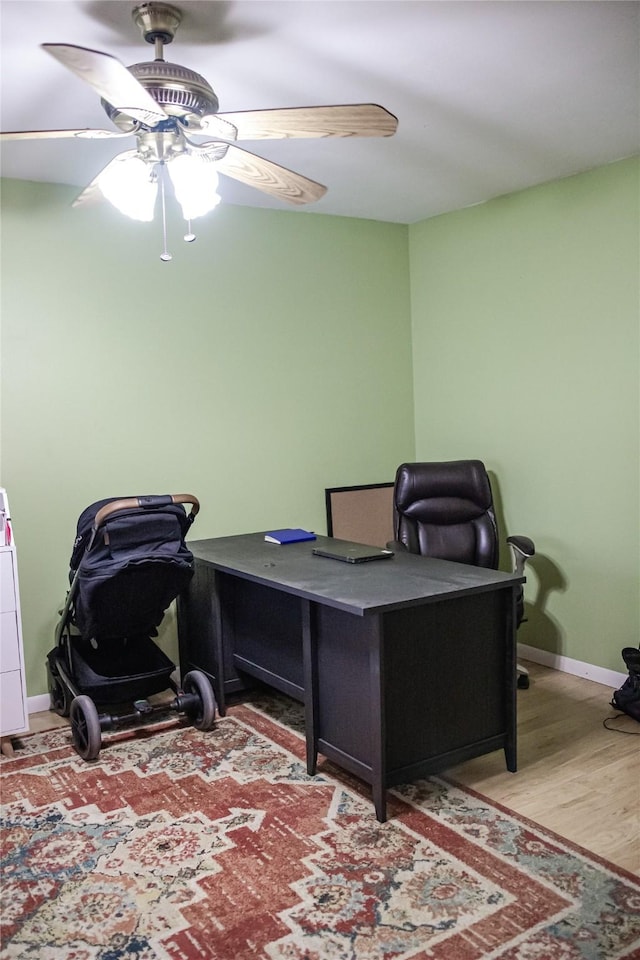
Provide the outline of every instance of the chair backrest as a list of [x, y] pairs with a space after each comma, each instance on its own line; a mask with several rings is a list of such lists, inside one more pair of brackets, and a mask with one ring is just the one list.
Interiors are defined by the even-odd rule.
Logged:
[[397, 468], [394, 489], [394, 526], [395, 538], [403, 543], [410, 552], [426, 556], [496, 569], [499, 561], [499, 541], [490, 483], [484, 464], [476, 459], [460, 461], [404, 463]]

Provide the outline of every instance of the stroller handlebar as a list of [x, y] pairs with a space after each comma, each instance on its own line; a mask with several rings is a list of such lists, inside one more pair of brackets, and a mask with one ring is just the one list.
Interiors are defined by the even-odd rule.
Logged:
[[200, 505], [198, 499], [192, 494], [176, 494], [174, 495], [129, 497], [112, 501], [104, 506], [95, 514], [94, 529], [98, 528], [110, 515], [124, 509], [154, 509], [171, 504], [192, 504], [188, 519], [193, 520], [199, 511]]

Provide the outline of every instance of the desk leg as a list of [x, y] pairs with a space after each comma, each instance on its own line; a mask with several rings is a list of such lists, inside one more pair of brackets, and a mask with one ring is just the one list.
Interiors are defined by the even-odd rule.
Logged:
[[378, 782], [373, 784], [372, 790], [372, 794], [376, 818], [381, 824], [387, 821], [386, 801], [386, 787], [382, 784]]
[[385, 822], [387, 818], [386, 813], [386, 753], [385, 749], [386, 737], [384, 694], [384, 646], [382, 614], [370, 617], [369, 640], [370, 701], [372, 768], [372, 794], [377, 821]]
[[203, 670], [212, 681], [218, 712], [222, 717], [226, 711], [225, 684], [224, 638], [231, 642], [232, 629], [225, 630], [223, 606], [220, 599], [221, 581], [217, 572], [196, 560], [194, 576], [186, 590], [177, 597], [179, 659], [182, 678], [190, 670]]
[[315, 607], [309, 600], [301, 599], [302, 611], [303, 667], [304, 685], [305, 723], [306, 743], [307, 773], [311, 776], [315, 775], [317, 767], [318, 743], [318, 680], [317, 657], [317, 633], [315, 611]]
[[507, 686], [506, 691], [506, 737], [504, 749], [507, 771], [512, 772], [517, 772], [517, 667], [516, 644], [516, 614], [517, 590], [515, 587], [507, 596], [508, 607], [505, 627], [506, 633], [506, 648], [507, 652], [506, 667]]
[[214, 638], [216, 669], [216, 675], [214, 685], [219, 716], [226, 716], [225, 671], [225, 653], [224, 634], [225, 626], [220, 597], [220, 578], [217, 570], [213, 577], [212, 610], [212, 618], [215, 629]]

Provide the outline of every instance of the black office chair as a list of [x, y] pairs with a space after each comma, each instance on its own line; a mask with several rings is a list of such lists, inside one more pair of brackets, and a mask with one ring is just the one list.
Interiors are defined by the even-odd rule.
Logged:
[[[415, 554], [497, 569], [499, 558], [499, 537], [490, 483], [484, 464], [476, 459], [459, 461], [404, 463], [397, 468], [394, 489], [394, 541], [387, 546], [397, 551], [405, 549]], [[534, 542], [525, 536], [511, 536], [506, 539], [512, 555], [513, 572], [521, 577], [527, 560], [535, 554]], [[524, 620], [524, 598], [522, 588], [517, 598], [516, 627]], [[518, 664], [518, 687], [529, 687], [529, 677], [526, 669]]]

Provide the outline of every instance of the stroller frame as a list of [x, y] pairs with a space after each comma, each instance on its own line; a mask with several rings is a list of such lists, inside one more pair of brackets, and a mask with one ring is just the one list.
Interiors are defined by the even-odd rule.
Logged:
[[[100, 660], [99, 643], [92, 637], [86, 637], [76, 624], [81, 578], [93, 558], [92, 551], [109, 541], [109, 520], [120, 521], [143, 514], [153, 517], [153, 511], [174, 513], [177, 505], [191, 504], [190, 514], [185, 517], [182, 505], [179, 516], [184, 527], [180, 545], [186, 557], [191, 557], [184, 543], [184, 534], [199, 512], [199, 501], [192, 494], [115, 498], [89, 507], [83, 516], [97, 506], [88, 542], [72, 575], [71, 583], [55, 632], [55, 646], [48, 654], [46, 663], [51, 709], [61, 716], [70, 718], [73, 746], [84, 760], [96, 760], [102, 744], [102, 733], [140, 723], [148, 723], [173, 711], [185, 714], [196, 728], [204, 731], [212, 727], [215, 719], [216, 703], [209, 678], [201, 671], [189, 671], [183, 678], [180, 686], [172, 677], [175, 665], [152, 640], [146, 629], [133, 642], [133, 653], [137, 654], [138, 672], [132, 675], [102, 676], [95, 660], [90, 664], [83, 659], [80, 647], [104, 664], [109, 658], [108, 640], [106, 646], [106, 660]], [[147, 697], [170, 690], [174, 693], [173, 700], [152, 704]], [[128, 645], [128, 637], [117, 637], [123, 649]], [[155, 625], [163, 619], [165, 610], [161, 610]], [[77, 540], [72, 562], [78, 549]], [[153, 570], [153, 560], [147, 562]], [[104, 709], [116, 706], [116, 711]]]

